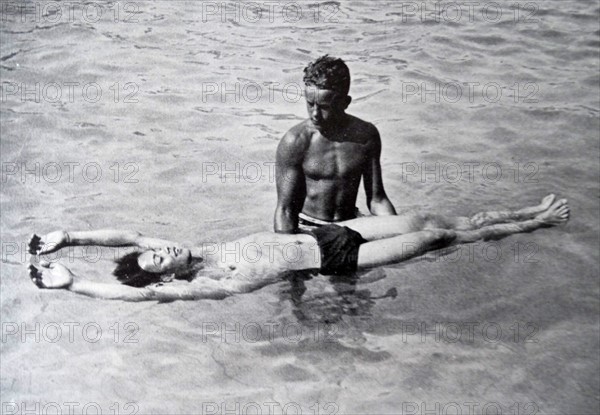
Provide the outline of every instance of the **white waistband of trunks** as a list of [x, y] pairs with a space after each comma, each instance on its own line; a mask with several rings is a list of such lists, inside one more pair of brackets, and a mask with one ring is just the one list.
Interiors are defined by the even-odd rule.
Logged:
[[308, 222], [310, 222], [319, 225], [328, 225], [333, 224], [336, 222], [330, 221], [326, 221], [312, 217], [303, 213], [299, 213], [298, 217]]

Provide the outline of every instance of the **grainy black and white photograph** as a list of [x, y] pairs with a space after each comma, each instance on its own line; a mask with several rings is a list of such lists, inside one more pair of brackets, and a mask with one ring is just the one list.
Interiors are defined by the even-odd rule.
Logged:
[[1, 271], [0, 414], [7, 415], [41, 414], [180, 415], [598, 415], [600, 409], [600, 0], [467, 1], [311, 0], [0, 0]]

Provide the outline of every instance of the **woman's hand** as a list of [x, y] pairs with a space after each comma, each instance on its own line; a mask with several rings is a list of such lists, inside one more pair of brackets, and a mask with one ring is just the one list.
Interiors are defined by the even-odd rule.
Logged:
[[64, 247], [69, 246], [70, 241], [69, 236], [66, 231], [55, 231], [49, 233], [42, 238], [35, 234], [33, 234], [29, 241], [29, 253], [36, 255], [50, 254], [59, 250]]
[[62, 265], [57, 263], [50, 263], [46, 261], [40, 261], [40, 270], [33, 265], [29, 265], [29, 275], [32, 281], [38, 288], [49, 289], [54, 289], [67, 288], [73, 283], [73, 275], [69, 269]]

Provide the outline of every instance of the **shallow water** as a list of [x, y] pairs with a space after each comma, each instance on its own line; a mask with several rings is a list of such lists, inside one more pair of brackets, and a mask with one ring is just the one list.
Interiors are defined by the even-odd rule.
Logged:
[[[223, 3], [169, 1], [77, 3], [71, 17], [66, 5], [28, 2], [46, 15], [22, 14], [14, 3], [1, 2], [2, 138], [2, 344], [1, 382], [3, 413], [34, 408], [52, 414], [54, 402], [67, 414], [69, 401], [78, 403], [75, 413], [99, 407], [103, 413], [282, 413], [374, 413], [418, 413], [422, 410], [492, 413], [497, 406], [505, 413], [588, 414], [599, 413], [598, 247], [599, 175], [599, 3], [585, 0], [501, 4], [502, 16], [495, 23], [493, 9], [484, 15], [481, 6], [457, 19], [451, 8], [444, 14], [415, 3], [347, 1], [297, 4], [283, 15], [282, 5], [227, 3], [229, 13], [222, 19]], [[94, 300], [69, 293], [38, 291], [25, 275], [22, 244], [30, 234], [62, 229], [124, 228], [192, 244], [231, 239], [271, 228], [276, 198], [272, 164], [279, 138], [306, 115], [303, 103], [296, 94], [306, 62], [324, 53], [342, 56], [351, 68], [353, 103], [348, 111], [377, 125], [383, 140], [382, 162], [386, 191], [400, 212], [423, 210], [459, 215], [497, 207], [518, 207], [536, 203], [548, 192], [570, 199], [572, 218], [567, 225], [466, 248], [372, 271], [357, 284], [297, 276], [252, 294], [216, 301], [135, 304]], [[115, 251], [76, 251], [60, 260], [84, 278], [107, 281]], [[299, 8], [304, 12], [299, 22], [292, 13]], [[357, 206], [366, 212], [363, 192]]]

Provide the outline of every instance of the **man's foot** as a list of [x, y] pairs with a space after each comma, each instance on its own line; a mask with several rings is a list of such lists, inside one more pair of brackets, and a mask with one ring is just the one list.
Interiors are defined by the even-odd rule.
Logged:
[[561, 224], [566, 222], [569, 218], [570, 210], [567, 199], [561, 199], [551, 204], [545, 211], [537, 215], [535, 219], [540, 221], [547, 225], [553, 226]]
[[524, 208], [520, 210], [516, 211], [516, 213], [523, 216], [523, 219], [531, 219], [544, 212], [553, 204], [556, 198], [555, 194], [550, 194], [543, 198], [540, 204], [536, 206], [528, 207]]

